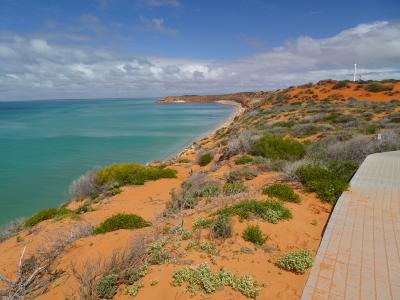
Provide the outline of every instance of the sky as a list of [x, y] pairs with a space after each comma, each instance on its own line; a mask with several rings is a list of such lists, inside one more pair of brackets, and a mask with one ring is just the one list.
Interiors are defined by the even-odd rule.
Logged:
[[337, 79], [352, 79], [352, 66], [356, 62], [362, 79], [400, 78], [400, 0], [302, 0], [197, 0], [0, 0], [0, 101], [34, 99], [102, 98], [136, 98], [191, 94], [217, 94], [241, 91], [268, 90], [330, 78]]

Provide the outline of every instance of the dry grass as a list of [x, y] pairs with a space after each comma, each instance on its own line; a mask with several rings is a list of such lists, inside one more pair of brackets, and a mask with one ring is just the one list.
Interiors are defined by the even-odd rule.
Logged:
[[74, 241], [91, 234], [92, 228], [86, 225], [82, 225], [73, 228], [70, 232], [65, 233], [61, 232], [55, 235], [57, 239], [49, 239], [43, 243], [43, 247], [36, 250], [35, 254], [28, 258], [25, 258], [26, 247], [24, 247], [20, 257], [16, 274], [15, 281], [1, 274], [0, 275], [0, 280], [5, 284], [6, 288], [0, 292], [2, 299], [13, 300], [11, 299], [33, 298], [37, 297], [45, 292], [50, 284], [60, 277], [64, 270], [59, 270], [54, 267], [54, 263], [57, 258], [65, 248]]

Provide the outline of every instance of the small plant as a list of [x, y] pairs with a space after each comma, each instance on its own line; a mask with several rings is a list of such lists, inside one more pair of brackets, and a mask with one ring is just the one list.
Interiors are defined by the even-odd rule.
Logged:
[[257, 245], [262, 246], [268, 238], [268, 236], [267, 236], [263, 233], [258, 225], [249, 225], [244, 231], [242, 235], [243, 239]]
[[215, 245], [209, 242], [205, 241], [201, 241], [198, 245], [198, 249], [201, 251], [206, 253], [210, 255], [214, 255], [218, 254], [218, 251]]
[[275, 197], [280, 200], [290, 202], [299, 203], [300, 199], [298, 195], [294, 193], [293, 189], [287, 185], [283, 184], [273, 184], [263, 189], [263, 194], [265, 194], [271, 197]]
[[79, 208], [74, 211], [78, 214], [81, 214], [89, 212], [94, 211], [94, 210], [90, 205], [86, 204], [79, 207]]
[[144, 284], [141, 282], [138, 281], [134, 283], [133, 284], [129, 290], [129, 294], [134, 297], [138, 294], [139, 290], [140, 289], [144, 287]]
[[232, 225], [229, 217], [228, 217], [224, 215], [218, 215], [215, 219], [211, 224], [210, 229], [210, 233], [213, 238], [218, 238], [223, 239], [231, 237], [232, 233]]
[[241, 182], [226, 182], [224, 185], [223, 190], [225, 195], [228, 196], [237, 194], [245, 192], [248, 190], [247, 186], [245, 185]]
[[213, 155], [209, 152], [206, 153], [202, 154], [201, 154], [198, 159], [198, 164], [201, 166], [205, 166], [209, 164], [212, 160], [213, 159]]
[[98, 226], [94, 231], [95, 234], [101, 234], [121, 229], [136, 229], [146, 227], [151, 225], [151, 223], [145, 220], [141, 217], [133, 214], [117, 214], [107, 219]]
[[159, 280], [158, 279], [154, 279], [150, 281], [150, 285], [153, 286], [157, 285], [159, 282]]
[[115, 294], [117, 290], [117, 284], [118, 276], [115, 274], [110, 274], [103, 277], [99, 280], [96, 282], [95, 289], [95, 293], [98, 298], [103, 299], [112, 299]]
[[239, 165], [244, 164], [252, 163], [254, 159], [252, 159], [254, 158], [248, 155], [244, 155], [235, 160], [235, 164]]
[[303, 144], [299, 142], [292, 138], [283, 138], [279, 136], [270, 135], [266, 135], [256, 141], [253, 145], [253, 150], [254, 154], [258, 155], [275, 160], [295, 160], [299, 159], [303, 157], [305, 153], [305, 148]]
[[194, 268], [183, 268], [178, 270], [173, 273], [173, 277], [172, 286], [180, 286], [184, 283], [187, 283], [186, 291], [193, 295], [198, 291], [210, 294], [225, 286], [229, 286], [243, 294], [245, 296], [251, 298], [256, 298], [258, 295], [260, 290], [259, 285], [254, 279], [254, 278], [248, 275], [240, 276], [236, 276], [227, 270], [222, 268], [217, 272], [212, 272], [207, 263], [204, 263]]
[[210, 198], [218, 196], [220, 192], [220, 186], [218, 182], [214, 181], [203, 181], [205, 182], [196, 183], [196, 184], [184, 182], [182, 186], [182, 187], [185, 191], [190, 193], [193, 197], [198, 198]]
[[193, 221], [192, 226], [193, 230], [201, 229], [202, 228], [206, 228], [210, 227], [213, 222], [213, 219], [206, 219], [202, 217], [199, 218]]
[[25, 226], [30, 227], [31, 227], [43, 221], [51, 219], [61, 219], [67, 217], [75, 217], [76, 215], [77, 214], [73, 211], [65, 208], [49, 208], [38, 212], [31, 217], [26, 220], [25, 222]]
[[137, 268], [129, 269], [124, 273], [122, 273], [124, 283], [130, 285], [136, 282], [147, 274], [148, 270], [148, 264], [143, 264]]
[[310, 224], [314, 226], [318, 225], [317, 224], [317, 220], [315, 219], [313, 219]]
[[180, 192], [178, 192], [174, 189], [170, 192], [171, 200], [167, 203], [166, 208], [164, 213], [169, 214], [186, 209], [191, 209], [195, 207], [202, 198], [207, 198], [208, 201], [213, 197], [219, 196], [220, 191], [220, 187], [218, 182], [214, 181], [202, 181], [198, 182], [188, 181], [184, 181], [181, 186], [182, 188]]
[[293, 218], [290, 210], [282, 205], [281, 202], [270, 200], [265, 201], [249, 200], [244, 200], [232, 206], [224, 208], [218, 211], [218, 215], [219, 214], [230, 216], [237, 215], [241, 220], [248, 219], [252, 216], [254, 216], [275, 224], [282, 220]]
[[299, 250], [294, 252], [288, 253], [282, 256], [277, 260], [277, 264], [280, 268], [297, 273], [303, 273], [309, 268], [312, 266], [313, 262], [310, 252], [307, 250]]
[[149, 256], [149, 262], [153, 264], [161, 264], [167, 261], [170, 257], [169, 253], [165, 248], [166, 243], [167, 245], [168, 237], [166, 236], [160, 238], [151, 244], [146, 250], [146, 251]]

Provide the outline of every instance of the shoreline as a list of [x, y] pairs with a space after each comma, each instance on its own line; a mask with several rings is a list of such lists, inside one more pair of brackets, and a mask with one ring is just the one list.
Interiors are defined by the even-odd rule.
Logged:
[[[217, 131], [223, 128], [227, 127], [232, 124], [232, 123], [236, 117], [244, 113], [246, 109], [243, 105], [235, 101], [227, 100], [219, 100], [214, 102], [224, 105], [230, 105], [234, 107], [233, 111], [228, 118], [218, 123], [215, 127], [196, 137], [195, 137], [188, 142], [187, 145], [173, 153], [166, 156], [166, 158], [161, 160], [163, 162], [167, 162], [178, 159], [189, 151], [193, 149], [194, 143], [203, 139], [209, 137], [213, 136]], [[174, 101], [173, 103], [186, 103], [186, 101]], [[150, 164], [151, 162], [146, 163]]]

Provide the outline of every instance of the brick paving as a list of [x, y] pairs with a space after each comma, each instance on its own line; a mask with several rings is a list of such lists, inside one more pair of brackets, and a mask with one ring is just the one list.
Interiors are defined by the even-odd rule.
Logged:
[[395, 151], [370, 155], [366, 158], [350, 182], [350, 189], [341, 195], [333, 211], [325, 231], [311, 271], [302, 295], [302, 300], [315, 299], [400, 299], [400, 151]]

